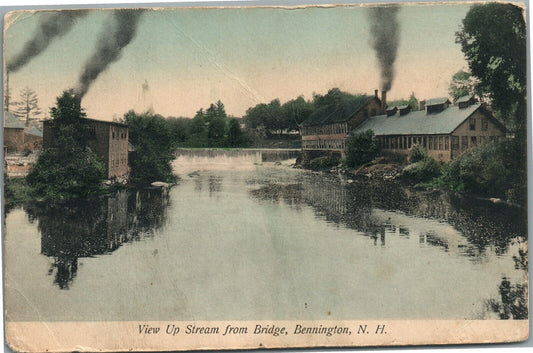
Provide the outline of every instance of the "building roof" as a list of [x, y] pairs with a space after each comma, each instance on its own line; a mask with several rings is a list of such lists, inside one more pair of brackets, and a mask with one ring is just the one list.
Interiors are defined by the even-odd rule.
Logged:
[[108, 121], [100, 120], [89, 118], [83, 118], [86, 120], [94, 122], [101, 123], [118, 126], [125, 127], [129, 126], [126, 124], [114, 121]]
[[4, 111], [4, 128], [24, 129], [25, 127], [24, 123], [17, 118], [14, 114], [8, 111]]
[[470, 101], [473, 97], [473, 94], [469, 94], [471, 95], [466, 95], [461, 97], [456, 100], [456, 103], [461, 103]]
[[303, 126], [307, 126], [331, 124], [346, 121], [365, 106], [369, 101], [376, 97], [363, 95], [349, 100], [343, 101], [339, 103], [326, 106], [320, 108], [315, 111], [303, 122]]
[[[470, 106], [462, 109], [456, 106], [449, 107], [438, 113], [428, 114], [424, 111], [413, 111], [403, 115], [397, 114], [391, 116], [383, 115], [375, 116], [368, 119], [352, 132], [360, 132], [368, 130], [372, 130], [375, 135], [418, 135], [441, 134], [450, 134], [462, 123], [477, 110], [482, 106], [479, 104], [474, 104]], [[504, 129], [503, 125], [498, 125]]]
[[25, 131], [25, 133], [39, 137], [43, 137], [43, 131], [36, 127], [31, 127]]
[[447, 97], [439, 97], [437, 98], [432, 98], [427, 100], [425, 104], [426, 107], [429, 106], [442, 104], [447, 103], [445, 102], [451, 103]]

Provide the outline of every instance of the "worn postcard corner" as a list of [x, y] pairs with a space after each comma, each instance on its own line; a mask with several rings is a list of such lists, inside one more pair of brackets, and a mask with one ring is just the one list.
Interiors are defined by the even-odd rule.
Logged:
[[276, 6], [253, 6], [27, 10], [5, 13], [3, 53], [4, 220], [4, 294], [6, 342], [16, 352], [159, 351], [315, 347], [403, 346], [519, 342], [529, 337], [527, 198], [527, 67], [525, 3], [474, 2]]

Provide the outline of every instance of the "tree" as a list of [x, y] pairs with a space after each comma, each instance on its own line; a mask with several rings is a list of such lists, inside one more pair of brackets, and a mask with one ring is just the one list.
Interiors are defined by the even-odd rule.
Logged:
[[242, 133], [238, 120], [233, 118], [229, 120], [228, 126], [227, 141], [227, 145], [230, 147], [236, 147], [241, 145], [242, 143]]
[[412, 92], [410, 98], [409, 96], [408, 105], [410, 106], [411, 110], [416, 111], [419, 109], [419, 102], [417, 98], [416, 97], [414, 92]]
[[282, 105], [282, 114], [284, 121], [284, 125], [290, 130], [298, 130], [299, 125], [315, 110], [312, 102], [306, 102], [302, 95], [297, 98], [289, 101]]
[[172, 136], [166, 120], [162, 116], [146, 114], [138, 115], [132, 111], [125, 113], [124, 120], [129, 127], [129, 140], [135, 149], [129, 160], [130, 166], [130, 183], [134, 185], [148, 185], [155, 181], [161, 181], [170, 183], [174, 182], [176, 178], [172, 171], [171, 163], [174, 158]]
[[80, 197], [86, 197], [99, 191], [101, 183], [105, 178], [106, 167], [104, 163], [88, 146], [90, 135], [88, 127], [84, 120], [85, 114], [81, 106], [81, 99], [70, 91], [65, 91], [62, 96], [58, 97], [56, 107], [51, 109], [51, 115], [54, 120], [54, 137], [50, 147], [43, 151], [27, 177], [27, 181], [33, 192], [37, 197], [45, 199], [66, 199]]
[[41, 111], [38, 105], [38, 98], [36, 92], [32, 89], [27, 86], [20, 91], [20, 100], [13, 103], [15, 109], [13, 112], [16, 116], [21, 118], [25, 118], [25, 123], [28, 127], [30, 118], [41, 114]]
[[494, 108], [501, 112], [503, 118], [514, 124], [516, 130], [525, 138], [526, 116], [526, 86], [527, 82], [526, 29], [523, 9], [512, 4], [494, 3], [489, 3], [481, 5], [473, 5], [463, 20], [460, 29], [456, 34], [456, 43], [460, 44], [472, 74], [480, 80], [478, 86], [480, 92], [488, 94]]
[[319, 108], [323, 106], [340, 103], [341, 101], [353, 99], [358, 96], [342, 91], [338, 88], [333, 88], [328, 91], [326, 95], [323, 96], [318, 94], [313, 93], [313, 103], [315, 106], [315, 108]]
[[371, 130], [368, 130], [349, 136], [346, 141], [346, 162], [349, 167], [358, 167], [373, 160], [380, 152], [379, 146], [374, 138], [374, 132]]
[[477, 85], [479, 84], [479, 80], [474, 77], [470, 72], [460, 70], [452, 76], [452, 81], [450, 85], [448, 90], [449, 94], [452, 98], [454, 103], [460, 98], [464, 96], [476, 94], [479, 96], [481, 96], [477, 89]]
[[[462, 50], [469, 65], [470, 73], [480, 80], [477, 86], [480, 93], [487, 95], [497, 116], [501, 117], [515, 134], [515, 138], [503, 145], [507, 146], [502, 153], [491, 153], [494, 157], [491, 163], [495, 165], [507, 165], [506, 171], [510, 171], [504, 179], [508, 194], [526, 194], [527, 176], [526, 156], [527, 128], [527, 106], [526, 102], [527, 88], [527, 64], [525, 10], [512, 4], [496, 3], [487, 3], [482, 5], [473, 5], [463, 20], [460, 29], [456, 34], [456, 42], [461, 45]], [[476, 178], [476, 184], [483, 188], [483, 182]]]

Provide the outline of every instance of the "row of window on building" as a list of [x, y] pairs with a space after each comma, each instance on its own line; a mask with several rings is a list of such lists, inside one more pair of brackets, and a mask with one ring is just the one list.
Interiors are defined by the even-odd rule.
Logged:
[[117, 129], [120, 131], [116, 131], [116, 128], [112, 128], [112, 139], [123, 140], [127, 138], [127, 134], [126, 129]]
[[[413, 145], [417, 144], [429, 150], [450, 150], [450, 136], [439, 136], [381, 136], [377, 138], [382, 149], [410, 149]], [[489, 141], [494, 141], [500, 138], [496, 136], [451, 136], [451, 150], [465, 150], [472, 146]]]
[[338, 124], [333, 124], [316, 126], [312, 126], [302, 127], [302, 135], [313, 135], [336, 134], [347, 134], [348, 131], [346, 123], [336, 123]]
[[111, 167], [118, 167], [127, 165], [128, 162], [126, 153], [121, 153], [117, 154], [113, 153], [111, 155], [111, 159], [110, 163]]
[[[485, 118], [482, 118], [481, 121], [481, 131], [487, 131], [489, 123], [488, 122], [489, 119]], [[475, 118], [470, 118], [469, 121], [469, 127], [471, 131], [475, 131], [476, 129], [476, 124], [477, 122]]]
[[315, 149], [336, 150], [345, 150], [345, 139], [320, 139], [318, 140], [302, 140], [302, 149]]

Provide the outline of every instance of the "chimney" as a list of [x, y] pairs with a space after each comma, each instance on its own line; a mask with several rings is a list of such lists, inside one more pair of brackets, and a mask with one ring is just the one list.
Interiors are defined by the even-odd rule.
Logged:
[[9, 111], [10, 100], [9, 85], [9, 71], [6, 71], [6, 86], [4, 94], [5, 94], [4, 103], [4, 109], [5, 111]]
[[378, 89], [375, 89], [375, 98], [378, 98]]
[[384, 90], [382, 90], [381, 107], [382, 113], [383, 115], [386, 111], [387, 106], [386, 95], [386, 91]]
[[426, 101], [425, 100], [421, 100], [420, 102], [419, 100], [419, 109], [420, 111], [424, 111], [425, 109], [425, 105]]

